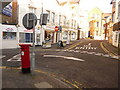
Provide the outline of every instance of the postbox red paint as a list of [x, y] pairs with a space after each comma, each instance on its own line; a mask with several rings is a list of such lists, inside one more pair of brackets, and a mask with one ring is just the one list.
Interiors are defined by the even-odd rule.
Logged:
[[21, 57], [22, 71], [24, 73], [30, 73], [31, 72], [30, 69], [30, 49], [29, 51], [30, 44], [20, 44], [21, 48]]

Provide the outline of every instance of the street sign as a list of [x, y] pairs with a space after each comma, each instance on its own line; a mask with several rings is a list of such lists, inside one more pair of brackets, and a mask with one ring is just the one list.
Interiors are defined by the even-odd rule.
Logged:
[[33, 13], [29, 13], [25, 14], [25, 16], [23, 18], [22, 23], [23, 21], [23, 26], [27, 29], [33, 29], [33, 26], [37, 24], [37, 18], [35, 14]]
[[62, 26], [59, 26], [58, 29], [60, 31], [62, 31]]
[[40, 25], [46, 25], [47, 23], [48, 14], [46, 13], [44, 13], [40, 15]]
[[58, 31], [58, 26], [55, 26], [55, 31]]

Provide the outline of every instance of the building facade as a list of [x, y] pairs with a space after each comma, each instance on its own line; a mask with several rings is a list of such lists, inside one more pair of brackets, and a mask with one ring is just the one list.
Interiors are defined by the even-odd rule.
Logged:
[[[34, 13], [37, 17], [39, 20], [41, 14], [46, 13], [48, 14], [47, 23], [46, 25], [42, 25], [42, 28], [41, 26], [38, 19], [37, 25], [35, 27], [35, 44], [38, 45], [42, 45], [42, 42], [49, 39], [49, 42], [53, 43], [57, 43], [60, 40], [65, 41], [69, 44], [70, 41], [72, 40], [76, 40], [78, 31], [77, 29], [78, 25], [78, 18], [77, 14], [75, 13], [78, 13], [78, 2], [73, 2], [72, 0], [68, 2], [58, 2], [58, 0], [25, 0], [24, 3], [20, 0], [15, 0], [9, 4], [11, 8], [8, 16], [4, 13], [2, 13], [2, 25], [1, 40], [3, 43], [3, 48], [15, 48], [19, 47], [19, 44], [24, 43], [31, 44], [33, 39], [33, 30], [28, 30], [23, 26], [22, 21], [23, 16], [27, 13]], [[59, 31], [55, 31], [55, 27], [57, 26], [57, 27], [61, 26], [63, 30]], [[77, 16], [77, 18], [75, 17]]]
[[113, 35], [112, 40], [113, 38], [112, 42], [112, 46], [113, 45], [117, 47], [118, 47], [118, 45], [120, 38], [119, 40], [120, 36], [120, 0], [113, 0], [111, 1], [112, 7], [112, 17], [113, 27], [112, 31], [113, 29]]
[[103, 13], [100, 9], [96, 7], [97, 8], [92, 9], [89, 13], [89, 17], [88, 15], [89, 19], [89, 35], [87, 35], [91, 38], [98, 39], [98, 40], [102, 40], [103, 38], [103, 34], [104, 36], [103, 31], [101, 27], [102, 25], [102, 13]]

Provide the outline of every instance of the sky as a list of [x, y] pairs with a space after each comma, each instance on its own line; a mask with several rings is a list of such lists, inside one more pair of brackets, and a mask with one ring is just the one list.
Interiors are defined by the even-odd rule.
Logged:
[[111, 9], [112, 5], [110, 4], [111, 0], [80, 0], [80, 6], [82, 9], [90, 11], [92, 8], [97, 7], [103, 11], [105, 13], [111, 13], [112, 7]]

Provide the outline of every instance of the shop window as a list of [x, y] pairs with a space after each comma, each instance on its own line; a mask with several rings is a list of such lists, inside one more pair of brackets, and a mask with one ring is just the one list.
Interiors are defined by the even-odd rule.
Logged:
[[20, 33], [20, 34], [19, 38], [20, 36], [19, 42], [22, 43], [32, 43], [33, 37], [32, 39], [33, 36], [32, 35], [34, 34], [30, 33]]
[[63, 35], [63, 39], [66, 40], [67, 40], [67, 39], [68, 35], [67, 37], [68, 33], [66, 32], [64, 32]]
[[16, 40], [16, 32], [3, 32], [3, 39], [6, 40]]
[[76, 35], [76, 33], [74, 31], [72, 34], [72, 39], [75, 39]]

